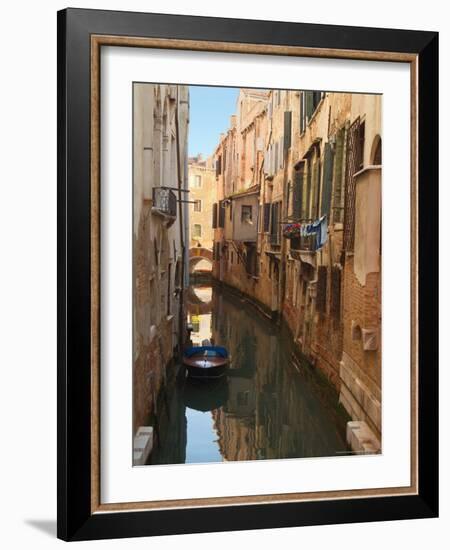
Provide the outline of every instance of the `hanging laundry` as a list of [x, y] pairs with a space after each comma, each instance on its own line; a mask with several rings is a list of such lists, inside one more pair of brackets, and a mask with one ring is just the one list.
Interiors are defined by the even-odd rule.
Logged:
[[326, 215], [324, 215], [318, 222], [317, 230], [316, 235], [316, 250], [319, 249], [326, 243], [328, 234], [327, 219]]
[[320, 218], [315, 220], [309, 224], [295, 223], [286, 224], [283, 230], [284, 237], [291, 239], [301, 237], [307, 237], [312, 235], [316, 235], [315, 242], [315, 250], [319, 249], [326, 243], [328, 230], [327, 229], [327, 217], [325, 215]]

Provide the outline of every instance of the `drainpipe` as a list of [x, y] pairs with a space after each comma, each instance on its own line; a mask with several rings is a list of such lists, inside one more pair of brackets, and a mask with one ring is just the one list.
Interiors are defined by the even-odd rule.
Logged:
[[178, 346], [180, 357], [183, 351], [185, 341], [184, 336], [185, 329], [184, 314], [184, 296], [185, 274], [185, 264], [186, 254], [184, 228], [183, 215], [183, 207], [184, 205], [182, 193], [183, 187], [183, 178], [181, 170], [180, 134], [179, 123], [179, 87], [177, 86], [175, 119], [176, 131], [177, 173], [178, 201], [178, 211], [181, 253], [181, 285], [179, 297], [178, 326]]

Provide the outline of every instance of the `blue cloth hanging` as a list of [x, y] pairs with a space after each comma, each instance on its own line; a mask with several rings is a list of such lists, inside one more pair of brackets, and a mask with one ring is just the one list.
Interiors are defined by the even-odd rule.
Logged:
[[327, 219], [326, 215], [320, 218], [313, 223], [316, 224], [316, 243], [315, 249], [317, 250], [321, 248], [327, 241], [328, 234]]

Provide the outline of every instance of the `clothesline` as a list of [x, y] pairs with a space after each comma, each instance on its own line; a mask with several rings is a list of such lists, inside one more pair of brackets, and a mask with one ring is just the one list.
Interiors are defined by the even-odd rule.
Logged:
[[287, 223], [284, 228], [283, 233], [285, 237], [290, 239], [315, 235], [316, 237], [316, 250], [322, 247], [326, 243], [328, 234], [327, 220], [327, 216], [325, 215], [309, 223], [301, 223], [297, 222], [293, 223]]

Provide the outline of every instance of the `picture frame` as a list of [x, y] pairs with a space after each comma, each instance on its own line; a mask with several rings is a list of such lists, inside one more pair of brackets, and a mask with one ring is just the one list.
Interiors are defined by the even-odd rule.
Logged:
[[[431, 32], [185, 16], [78, 9], [58, 11], [58, 537], [64, 540], [78, 540], [253, 529], [436, 517], [438, 513], [438, 309], [437, 271], [438, 253], [438, 33]], [[126, 502], [113, 506], [102, 504], [100, 498], [100, 269], [100, 50], [105, 46], [219, 52], [316, 58], [385, 61], [408, 64], [411, 72], [411, 347], [411, 487], [394, 488], [229, 497], [191, 500], [135, 503]]]

